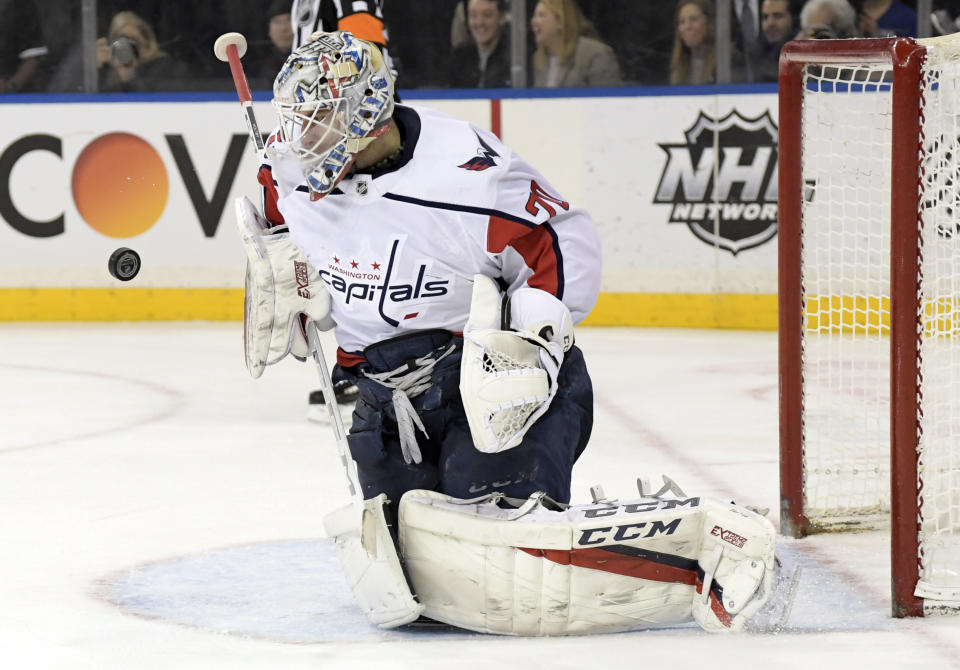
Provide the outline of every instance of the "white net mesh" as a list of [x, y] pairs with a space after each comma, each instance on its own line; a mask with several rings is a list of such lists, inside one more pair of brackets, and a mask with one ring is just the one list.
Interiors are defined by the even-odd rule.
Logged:
[[[815, 528], [834, 529], [847, 525], [870, 526], [890, 515], [890, 181], [892, 100], [890, 66], [851, 66], [846, 68], [806, 66], [803, 107], [803, 178], [806, 190], [802, 219], [802, 282], [805, 305], [803, 333], [804, 511]], [[920, 583], [917, 594], [953, 605], [960, 600], [960, 123], [960, 69], [955, 48], [945, 49], [929, 46], [924, 72], [920, 174], [922, 179], [922, 212], [917, 221], [921, 248], [903, 252], [920, 254], [920, 301], [918, 309], [920, 389], [917, 408], [918, 432]], [[909, 492], [918, 483], [897, 482]]]
[[805, 303], [803, 376], [804, 390], [804, 511], [813, 524], [822, 528], [875, 522], [890, 504], [889, 413], [889, 306], [891, 86], [881, 83], [850, 83], [882, 80], [890, 69], [877, 66], [862, 66], [854, 68], [805, 68], [803, 119], [804, 134], [803, 177], [806, 189], [802, 218], [802, 279]]
[[921, 391], [918, 460], [920, 487], [920, 594], [960, 602], [960, 178], [960, 56], [955, 49], [930, 46], [924, 68], [922, 184], [921, 273], [920, 307], [922, 328], [920, 356]]

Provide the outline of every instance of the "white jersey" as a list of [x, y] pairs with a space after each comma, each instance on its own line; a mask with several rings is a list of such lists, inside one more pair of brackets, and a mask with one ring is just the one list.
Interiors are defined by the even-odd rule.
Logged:
[[523, 285], [545, 290], [562, 300], [579, 323], [595, 305], [601, 277], [600, 243], [588, 213], [563, 200], [545, 178], [488, 131], [432, 110], [398, 105], [393, 116], [405, 137], [402, 164], [388, 172], [349, 175], [327, 196], [313, 202], [295, 160], [266, 157], [258, 175], [264, 191], [264, 215], [275, 225], [287, 224], [292, 238], [316, 268], [331, 294], [341, 364], [357, 362], [343, 353], [359, 354], [367, 346], [414, 330], [437, 329], [462, 332], [469, 314], [474, 274], [480, 273], [499, 280], [509, 294]]

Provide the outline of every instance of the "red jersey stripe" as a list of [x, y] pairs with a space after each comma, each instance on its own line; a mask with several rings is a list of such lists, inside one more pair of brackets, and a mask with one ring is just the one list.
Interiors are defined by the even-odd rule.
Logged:
[[554, 241], [547, 228], [542, 225], [532, 227], [507, 219], [492, 214], [489, 218], [487, 233], [487, 251], [491, 253], [500, 253], [508, 246], [513, 247], [521, 256], [526, 264], [534, 272], [527, 282], [530, 287], [540, 289], [559, 297], [560, 280], [558, 259]]
[[277, 206], [278, 200], [278, 195], [270, 167], [263, 165], [260, 169], [257, 176], [258, 182], [264, 187], [264, 214], [267, 220], [274, 226], [283, 225], [285, 221]]
[[342, 368], [349, 368], [367, 361], [361, 353], [353, 353], [344, 351], [343, 349], [338, 347], [336, 354], [337, 362]]

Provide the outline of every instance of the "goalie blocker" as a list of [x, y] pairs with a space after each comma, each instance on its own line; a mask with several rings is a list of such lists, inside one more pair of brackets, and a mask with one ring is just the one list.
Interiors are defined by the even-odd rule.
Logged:
[[244, 314], [244, 351], [247, 368], [254, 378], [260, 377], [265, 367], [276, 363], [290, 353], [304, 361], [311, 353], [305, 330], [308, 321], [314, 321], [320, 330], [329, 330], [334, 324], [330, 316], [330, 297], [317, 273], [301, 250], [294, 244], [285, 227], [271, 228], [247, 197], [240, 197], [235, 200], [236, 222], [247, 257]]
[[351, 589], [370, 620], [385, 629], [401, 625], [423, 615], [448, 624], [478, 632], [517, 635], [559, 635], [618, 632], [674, 625], [694, 620], [708, 632], [739, 632], [770, 600], [775, 588], [775, 530], [767, 518], [745, 508], [701, 497], [644, 497], [627, 501], [607, 501], [567, 507], [537, 493], [513, 508], [501, 508], [499, 493], [467, 501], [424, 489], [406, 492], [400, 503], [399, 540], [404, 566], [396, 552], [383, 512], [384, 497], [366, 501], [362, 530], [339, 526], [338, 519], [356, 518], [350, 507], [325, 519], [328, 533], [334, 535]]

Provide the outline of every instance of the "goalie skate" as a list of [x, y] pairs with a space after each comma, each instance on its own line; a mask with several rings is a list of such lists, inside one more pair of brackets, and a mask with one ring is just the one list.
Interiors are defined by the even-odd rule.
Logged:
[[745, 624], [745, 631], [758, 633], [771, 632], [778, 632], [784, 629], [789, 619], [793, 606], [803, 567], [793, 559], [784, 559], [779, 556], [775, 559], [777, 568], [770, 595], [765, 604]]

